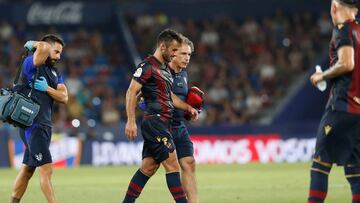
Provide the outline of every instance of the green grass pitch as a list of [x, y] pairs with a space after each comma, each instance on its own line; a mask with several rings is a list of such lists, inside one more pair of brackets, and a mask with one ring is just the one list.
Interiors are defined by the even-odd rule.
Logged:
[[[299, 163], [295, 164], [258, 164], [236, 165], [199, 165], [197, 168], [198, 185], [200, 202], [205, 203], [302, 203], [306, 202], [308, 190], [310, 163]], [[125, 166], [121, 167], [81, 167], [73, 169], [55, 169], [54, 173], [53, 182], [58, 201], [60, 203], [121, 203], [126, 190], [128, 182], [135, 171], [138, 168], [134, 166]], [[170, 194], [167, 189], [163, 170], [159, 170], [157, 174], [151, 178], [137, 202], [144, 203], [166, 203], [173, 202]], [[351, 202], [351, 196], [350, 189], [344, 177], [342, 167], [334, 167], [330, 176], [328, 197], [326, 202], [337, 203]], [[4, 203], [8, 202], [13, 182], [16, 176], [17, 171], [13, 169], [0, 169], [0, 202]], [[41, 203], [46, 202], [41, 192], [38, 175], [36, 172], [29, 185], [27, 192], [23, 198], [22, 203]]]

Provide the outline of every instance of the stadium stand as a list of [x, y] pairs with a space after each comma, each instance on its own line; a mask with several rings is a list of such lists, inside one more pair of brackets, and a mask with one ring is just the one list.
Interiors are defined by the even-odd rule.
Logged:
[[[166, 27], [170, 27], [183, 33], [195, 42], [195, 51], [188, 69], [191, 84], [198, 86], [206, 92], [206, 101], [200, 124], [210, 125], [219, 124], [231, 124], [256, 123], [267, 113], [286, 95], [288, 89], [297, 78], [308, 70], [313, 60], [321, 53], [329, 39], [331, 24], [327, 15], [314, 16], [310, 13], [295, 14], [287, 16], [279, 9], [275, 16], [256, 19], [248, 17], [242, 21], [238, 21], [225, 17], [212, 20], [195, 21], [190, 19], [184, 20], [174, 17], [169, 17], [164, 14], [130, 16], [126, 18], [141, 57], [145, 57], [152, 52], [157, 32]], [[74, 32], [60, 32], [67, 44], [66, 49], [63, 56], [65, 60], [59, 65], [65, 74], [66, 83], [70, 88], [70, 101], [67, 107], [59, 106], [57, 117], [59, 127], [67, 126], [75, 118], [86, 122], [90, 119], [105, 124], [114, 124], [125, 120], [124, 103], [124, 94], [134, 68], [131, 64], [122, 50], [121, 43], [116, 33], [98, 31], [84, 28]], [[28, 39], [39, 37], [43, 32], [24, 32], [28, 28], [23, 24], [10, 24], [3, 20], [0, 25], [1, 49], [1, 73], [0, 81], [2, 86], [9, 86], [16, 70], [23, 42]], [[58, 32], [55, 28], [47, 28], [51, 31]], [[317, 24], [311, 23], [317, 20]]]

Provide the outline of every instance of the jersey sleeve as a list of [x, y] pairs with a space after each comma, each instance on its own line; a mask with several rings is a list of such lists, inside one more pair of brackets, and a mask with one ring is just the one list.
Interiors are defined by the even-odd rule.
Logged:
[[31, 80], [33, 76], [36, 72], [36, 68], [33, 62], [33, 56], [29, 56], [27, 57], [26, 57], [23, 63], [23, 74], [29, 82], [30, 80], [31, 82]]
[[137, 69], [133, 75], [133, 79], [140, 83], [140, 84], [144, 85], [150, 78], [152, 74], [152, 66], [150, 64], [146, 63], [142, 63], [138, 65]]
[[349, 24], [347, 23], [343, 24], [341, 24], [336, 27], [335, 30], [335, 48], [337, 51], [340, 47], [345, 46], [350, 46], [354, 47], [353, 37], [351, 29]]

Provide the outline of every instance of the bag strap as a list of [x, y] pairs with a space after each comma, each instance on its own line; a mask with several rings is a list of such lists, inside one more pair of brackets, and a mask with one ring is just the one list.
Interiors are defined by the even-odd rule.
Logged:
[[20, 67], [19, 67], [14, 80], [13, 85], [14, 86], [16, 86], [18, 82], [21, 72], [22, 72], [25, 59], [28, 55], [29, 53], [27, 50], [24, 55], [23, 53], [21, 60]]
[[30, 91], [28, 95], [28, 98], [30, 98], [33, 90], [35, 89], [34, 86], [35, 80], [37, 79], [39, 72], [37, 67], [35, 67], [36, 71], [34, 79], [33, 79]]
[[[22, 74], [24, 63], [26, 58], [29, 54], [29, 51], [26, 51], [22, 56], [21, 63], [20, 67], [19, 67], [14, 80], [13, 85], [14, 86], [16, 86], [19, 80], [20, 76], [21, 72]], [[36, 66], [36, 71], [34, 79], [32, 82], [31, 89], [28, 95], [29, 99], [31, 96], [32, 92], [34, 88], [34, 84], [36, 79], [38, 76], [38, 69]]]

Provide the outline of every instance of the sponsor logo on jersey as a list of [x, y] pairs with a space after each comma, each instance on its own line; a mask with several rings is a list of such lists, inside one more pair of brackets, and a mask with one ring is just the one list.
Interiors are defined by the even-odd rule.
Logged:
[[140, 77], [142, 73], [142, 68], [138, 68], [134, 74], [132, 75], [135, 77]]

